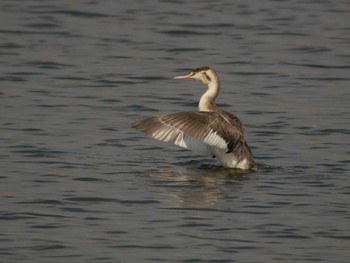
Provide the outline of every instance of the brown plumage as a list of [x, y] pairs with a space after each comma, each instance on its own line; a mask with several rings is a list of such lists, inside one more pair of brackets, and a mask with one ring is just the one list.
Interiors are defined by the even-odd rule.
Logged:
[[244, 128], [240, 120], [233, 114], [216, 106], [215, 99], [218, 96], [220, 85], [219, 79], [215, 72], [208, 67], [203, 67], [194, 70], [184, 76], [179, 76], [174, 78], [192, 78], [197, 79], [208, 85], [208, 90], [203, 95], [199, 103], [199, 112], [182, 112], [160, 116], [150, 117], [133, 123], [132, 127], [144, 132], [156, 139], [165, 142], [175, 141], [176, 145], [189, 149], [205, 152], [217, 158], [223, 166], [232, 168], [249, 169], [256, 169], [256, 165], [250, 149], [245, 140], [244, 135]]

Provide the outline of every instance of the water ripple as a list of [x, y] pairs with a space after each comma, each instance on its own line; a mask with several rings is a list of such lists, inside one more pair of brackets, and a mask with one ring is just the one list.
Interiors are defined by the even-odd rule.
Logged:
[[[349, 133], [349, 10], [347, 1], [233, 1], [207, 2], [175, 0], [141, 2], [137, 1], [29, 1], [0, 1], [0, 42], [1, 81], [0, 218], [2, 222], [0, 257], [3, 262], [240, 262], [328, 262], [341, 263], [349, 261], [349, 175], [350, 166]], [[258, 172], [248, 172], [222, 168], [213, 158], [155, 141], [131, 128], [131, 123], [146, 116], [197, 109], [198, 100], [205, 89], [202, 84], [190, 80], [178, 81], [171, 78], [203, 65], [212, 66], [221, 76], [221, 93], [217, 101], [220, 106], [237, 114], [245, 124], [248, 142], [258, 163]]]

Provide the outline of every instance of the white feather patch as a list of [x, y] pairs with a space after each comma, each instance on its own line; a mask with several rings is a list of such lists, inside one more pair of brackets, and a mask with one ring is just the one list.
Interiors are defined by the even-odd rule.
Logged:
[[206, 154], [211, 154], [210, 146], [203, 142], [199, 140], [189, 136], [181, 132], [177, 137], [175, 141], [175, 145], [194, 151], [200, 152]]
[[213, 147], [218, 148], [222, 150], [228, 150], [227, 146], [227, 142], [215, 132], [211, 131], [203, 140], [203, 142]]

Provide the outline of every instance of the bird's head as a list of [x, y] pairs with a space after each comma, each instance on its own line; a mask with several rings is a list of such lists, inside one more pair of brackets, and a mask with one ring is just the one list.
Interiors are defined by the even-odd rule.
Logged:
[[215, 72], [207, 66], [205, 66], [203, 67], [197, 68], [193, 70], [190, 71], [187, 75], [183, 75], [174, 77], [176, 79], [186, 79], [190, 78], [202, 81], [202, 83], [207, 84], [208, 84], [214, 80], [215, 79], [216, 81], [217, 77], [217, 76]]

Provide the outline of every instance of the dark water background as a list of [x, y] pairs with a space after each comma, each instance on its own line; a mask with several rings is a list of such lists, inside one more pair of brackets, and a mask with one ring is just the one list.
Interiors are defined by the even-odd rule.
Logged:
[[[1, 120], [0, 141], [0, 262], [292, 262], [349, 262], [350, 236], [350, 116], [349, 111], [350, 91], [350, 4], [349, 0], [269, 1], [252, 0], [192, 1], [171, 0], [157, 1], [33, 1], [1, 0], [0, 5], [0, 84]], [[155, 141], [131, 128], [129, 123], [146, 116], [171, 112], [196, 110], [198, 100], [205, 88], [198, 82], [173, 80], [173, 76], [206, 64], [219, 72], [222, 82], [222, 92], [217, 103], [239, 116], [246, 126], [248, 141], [259, 164], [257, 173], [242, 174], [232, 170], [220, 168], [214, 159]]]

